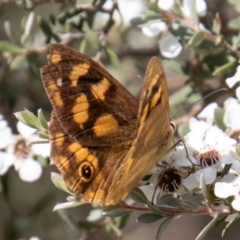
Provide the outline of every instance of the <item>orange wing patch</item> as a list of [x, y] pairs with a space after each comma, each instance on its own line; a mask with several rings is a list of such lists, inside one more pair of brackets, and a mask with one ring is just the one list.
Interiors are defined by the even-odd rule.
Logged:
[[94, 83], [91, 87], [92, 91], [92, 93], [96, 99], [101, 99], [103, 101], [105, 100], [105, 96], [111, 85], [107, 79], [105, 78], [103, 78], [99, 83], [95, 84]]
[[76, 87], [78, 84], [78, 79], [82, 76], [83, 76], [87, 73], [89, 68], [90, 68], [90, 65], [85, 63], [80, 63], [82, 64], [79, 64], [75, 66], [73, 66], [72, 70], [69, 76], [69, 78], [71, 81], [71, 85], [72, 87]]

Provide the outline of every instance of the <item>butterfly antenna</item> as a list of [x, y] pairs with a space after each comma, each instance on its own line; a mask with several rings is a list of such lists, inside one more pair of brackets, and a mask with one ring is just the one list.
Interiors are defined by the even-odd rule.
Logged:
[[184, 109], [189, 107], [207, 98], [213, 94], [214, 94], [221, 91], [226, 91], [229, 89], [225, 88], [222, 88], [218, 89], [205, 96], [199, 100], [196, 101], [187, 105], [180, 109], [176, 111], [172, 114], [171, 114], [170, 118], [171, 118], [176, 114]]

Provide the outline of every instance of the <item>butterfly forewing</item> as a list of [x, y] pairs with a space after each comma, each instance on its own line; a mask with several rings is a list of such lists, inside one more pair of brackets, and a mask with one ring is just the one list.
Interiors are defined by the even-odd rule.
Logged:
[[136, 133], [136, 125], [138, 104], [136, 100], [125, 88], [97, 63], [84, 55], [72, 49], [60, 44], [49, 44], [50, 55], [48, 57], [48, 65], [41, 69], [42, 78], [46, 91], [54, 109], [57, 117], [64, 131], [81, 144], [85, 146], [107, 146], [120, 145], [134, 138]]
[[149, 63], [144, 81], [144, 85], [141, 93], [138, 120], [138, 124], [137, 135], [132, 146], [122, 162], [118, 172], [114, 176], [109, 192], [107, 200], [113, 204], [121, 200], [119, 197], [119, 192], [121, 192], [122, 197], [126, 197], [130, 190], [134, 188], [138, 183], [151, 169], [158, 161], [163, 160], [163, 157], [170, 151], [173, 141], [173, 130], [170, 125], [169, 113], [169, 109], [166, 78], [161, 64], [157, 58], [152, 58]]

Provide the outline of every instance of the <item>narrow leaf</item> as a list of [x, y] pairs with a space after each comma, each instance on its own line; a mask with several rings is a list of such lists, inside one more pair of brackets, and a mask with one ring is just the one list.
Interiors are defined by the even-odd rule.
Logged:
[[73, 195], [73, 192], [68, 188], [63, 179], [61, 175], [57, 173], [51, 172], [51, 179], [55, 186], [61, 190], [66, 192], [70, 194], [71, 195]]
[[232, 218], [230, 222], [229, 220], [229, 222], [226, 226], [222, 232], [221, 236], [224, 237], [224, 236], [226, 232], [229, 228], [239, 217], [239, 213], [236, 213], [234, 214], [231, 215]]
[[48, 125], [45, 117], [43, 114], [42, 109], [38, 109], [38, 118], [40, 122], [43, 127], [43, 128], [47, 130], [48, 129]]
[[104, 216], [115, 217], [127, 215], [131, 213], [133, 211], [127, 210], [121, 207], [121, 205], [116, 205], [114, 206], [110, 206], [106, 207], [103, 209], [103, 213], [102, 213]]
[[145, 213], [141, 215], [140, 215], [137, 220], [137, 222], [146, 223], [151, 223], [157, 221], [162, 218], [164, 217], [161, 215], [150, 213]]
[[24, 50], [17, 46], [12, 43], [5, 41], [0, 41], [0, 53], [3, 52], [8, 52], [12, 54], [20, 54], [24, 53]]
[[159, 240], [160, 239], [162, 234], [165, 230], [169, 224], [172, 220], [174, 218], [167, 218], [167, 219], [163, 221], [159, 227], [156, 235], [155, 240]]
[[149, 201], [148, 200], [147, 198], [142, 191], [138, 188], [134, 188], [129, 195], [131, 199], [132, 199], [137, 202], [145, 204]]
[[27, 110], [23, 110], [25, 111], [21, 111], [14, 113], [15, 117], [20, 121], [26, 125], [32, 128], [42, 130], [42, 127], [37, 117], [31, 112]]
[[193, 36], [189, 41], [187, 44], [187, 46], [191, 46], [196, 47], [200, 45], [204, 39], [205, 37], [205, 33], [203, 32], [199, 32], [194, 35]]

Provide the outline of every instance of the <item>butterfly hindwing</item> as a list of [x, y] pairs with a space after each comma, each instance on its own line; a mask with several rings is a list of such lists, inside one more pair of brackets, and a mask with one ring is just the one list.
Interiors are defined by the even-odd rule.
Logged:
[[130, 147], [130, 145], [125, 145], [101, 148], [97, 147], [84, 147], [64, 132], [53, 110], [49, 127], [49, 134], [51, 145], [51, 150], [50, 157], [52, 162], [54, 163], [61, 173], [67, 186], [78, 196], [81, 196], [84, 201], [91, 202], [97, 202], [106, 205], [105, 200], [108, 193], [108, 188], [105, 186], [109, 186], [112, 180], [114, 173], [118, 168], [121, 161]]

